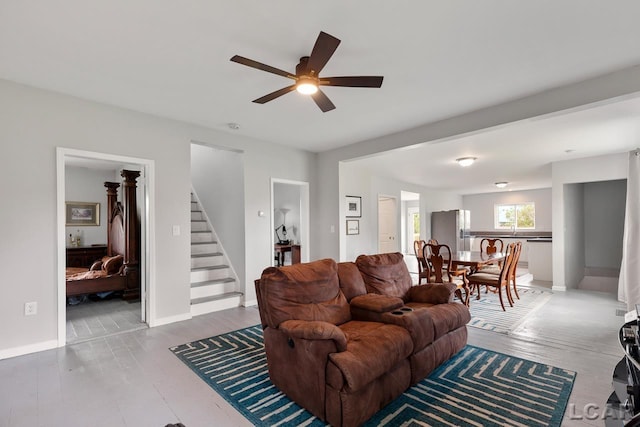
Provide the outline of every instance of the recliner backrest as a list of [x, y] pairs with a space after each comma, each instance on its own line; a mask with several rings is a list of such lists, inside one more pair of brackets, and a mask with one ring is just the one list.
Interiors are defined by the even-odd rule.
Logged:
[[258, 284], [259, 288], [259, 309], [261, 313], [261, 317], [266, 325], [275, 328], [285, 320], [297, 320], [324, 321], [337, 325], [344, 323], [351, 320], [349, 305], [339, 286], [336, 262], [330, 258], [306, 263], [300, 263], [282, 267], [270, 267], [264, 270]]
[[406, 264], [401, 253], [397, 252], [395, 253], [389, 253], [373, 255], [359, 255], [355, 262], [361, 274], [366, 286], [367, 292], [397, 297], [401, 298], [406, 302], [408, 299], [408, 292], [412, 285], [412, 280]]
[[337, 264], [338, 269], [339, 285], [348, 302], [353, 298], [357, 296], [366, 294], [367, 292], [366, 286], [362, 276], [358, 268], [354, 262], [341, 262]]

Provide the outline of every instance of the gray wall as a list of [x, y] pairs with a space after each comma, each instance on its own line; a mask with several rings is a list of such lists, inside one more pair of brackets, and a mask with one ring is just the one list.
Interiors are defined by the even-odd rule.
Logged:
[[67, 239], [67, 246], [69, 234], [76, 235], [79, 230], [82, 237], [81, 244], [84, 246], [89, 246], [93, 244], [107, 244], [107, 200], [106, 189], [104, 186], [104, 181], [121, 182], [114, 179], [115, 171], [90, 169], [85, 167], [65, 166], [66, 201], [100, 203], [100, 210], [99, 214], [100, 222], [99, 226], [70, 226], [66, 227], [65, 235]]
[[245, 255], [244, 190], [244, 165], [243, 154], [235, 151], [225, 150], [198, 144], [191, 144], [191, 175], [192, 185], [208, 217], [223, 248], [228, 256], [234, 270], [238, 276], [239, 283], [245, 283]]
[[624, 228], [626, 197], [626, 180], [612, 180], [599, 182], [585, 183], [583, 187], [584, 193], [584, 225], [585, 247], [585, 266], [591, 268], [601, 268], [619, 270], [622, 259], [622, 248]]
[[551, 188], [522, 191], [507, 191], [473, 195], [467, 195], [463, 196], [463, 201], [464, 209], [471, 211], [471, 231], [494, 231], [494, 204], [503, 204], [535, 202], [535, 220], [536, 218], [535, 230], [526, 230], [529, 231], [552, 231], [552, 223]]
[[565, 229], [564, 233], [565, 251], [565, 278], [564, 283], [567, 288], [576, 288], [584, 276], [585, 256], [585, 243], [584, 226], [585, 222], [584, 207], [584, 184], [568, 184], [564, 186], [564, 215]]
[[[252, 282], [272, 260], [270, 216], [270, 183], [272, 177], [310, 182], [312, 200], [315, 187], [315, 154], [241, 136], [96, 103], [0, 80], [0, 143], [5, 153], [0, 158], [0, 179], [7, 184], [0, 187], [1, 198], [19, 204], [20, 209], [0, 209], [0, 221], [6, 228], [0, 243], [0, 255], [5, 293], [0, 302], [0, 324], [12, 326], [0, 328], [0, 358], [49, 348], [57, 344], [57, 299], [58, 279], [64, 272], [58, 270], [57, 251], [66, 244], [58, 240], [56, 147], [60, 147], [151, 160], [155, 167], [155, 205], [149, 207], [156, 233], [151, 238], [154, 295], [151, 301], [156, 325], [189, 318], [190, 233], [172, 236], [173, 224], [187, 231], [190, 225], [189, 193], [191, 188], [190, 145], [193, 140], [244, 151], [245, 210], [241, 213], [245, 226], [246, 261], [244, 291], [248, 304], [256, 301]], [[26, 317], [23, 313], [24, 302], [38, 301], [38, 315]], [[268, 212], [263, 218], [256, 215], [259, 210]]]

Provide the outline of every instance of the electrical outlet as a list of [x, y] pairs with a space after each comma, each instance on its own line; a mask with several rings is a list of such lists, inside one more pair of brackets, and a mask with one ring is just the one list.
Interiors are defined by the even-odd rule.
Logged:
[[24, 306], [24, 315], [36, 315], [37, 313], [37, 302], [26, 302]]

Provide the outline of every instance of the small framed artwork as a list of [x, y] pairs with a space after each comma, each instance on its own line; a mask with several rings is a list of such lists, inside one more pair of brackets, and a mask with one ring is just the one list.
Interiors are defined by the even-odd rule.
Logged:
[[346, 196], [346, 217], [350, 217], [361, 218], [361, 196]]
[[346, 234], [349, 235], [358, 235], [359, 233], [359, 220], [346, 220]]
[[66, 202], [66, 226], [100, 226], [100, 203], [82, 202]]

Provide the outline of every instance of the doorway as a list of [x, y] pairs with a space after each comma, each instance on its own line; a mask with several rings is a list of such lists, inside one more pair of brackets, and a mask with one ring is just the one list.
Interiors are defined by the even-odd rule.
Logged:
[[[153, 161], [149, 160], [62, 148], [57, 148], [57, 206], [58, 250], [58, 346], [116, 334], [128, 330], [146, 328], [154, 318], [152, 299], [154, 295], [151, 277], [150, 258], [151, 242], [152, 238], [150, 206], [153, 206]], [[91, 298], [86, 297], [73, 300], [74, 306], [67, 305], [65, 272], [67, 263], [68, 247], [73, 249], [70, 240], [75, 240], [75, 248], [87, 248], [98, 251], [106, 241], [106, 223], [109, 216], [106, 212], [106, 190], [103, 185], [104, 181], [120, 182], [119, 174], [122, 169], [139, 171], [140, 175], [137, 179], [136, 197], [140, 229], [139, 247], [140, 251], [139, 267], [140, 281], [140, 301], [135, 303], [124, 302], [118, 295], [109, 297], [110, 293], [90, 294]], [[98, 219], [93, 227], [78, 227], [68, 228], [66, 224], [66, 202], [77, 198], [86, 199], [81, 201], [95, 202]], [[77, 318], [83, 319], [74, 325], [70, 321]], [[74, 311], [68, 313], [68, 307]]]
[[378, 195], [378, 249], [379, 253], [398, 252], [397, 233], [397, 199], [392, 196]]
[[[309, 183], [306, 182], [272, 178], [271, 183], [271, 255], [272, 265], [285, 264], [290, 264], [294, 262], [309, 262]], [[294, 247], [276, 250], [276, 245], [279, 241], [287, 243]]]

